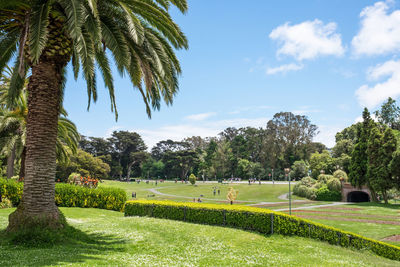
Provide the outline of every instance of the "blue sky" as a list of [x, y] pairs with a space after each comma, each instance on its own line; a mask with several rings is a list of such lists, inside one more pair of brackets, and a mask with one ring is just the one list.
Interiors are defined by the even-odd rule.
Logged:
[[168, 139], [180, 140], [188, 136], [215, 136], [228, 126], [239, 127], [245, 126], [264, 127], [274, 114], [281, 111], [288, 111], [306, 116], [319, 127], [320, 134], [314, 140], [333, 147], [335, 133], [355, 122], [359, 118], [364, 105], [375, 111], [388, 96], [398, 99], [400, 92], [400, 1], [360, 1], [316, 0], [300, 1], [276, 0], [272, 1], [256, 0], [189, 0], [189, 11], [184, 16], [175, 10], [171, 11], [173, 18], [182, 28], [189, 40], [189, 50], [177, 51], [183, 70], [180, 80], [180, 91], [177, 95], [172, 106], [163, 105], [160, 112], [154, 112], [151, 120], [148, 119], [139, 92], [131, 86], [128, 79], [120, 77], [114, 69], [117, 104], [120, 117], [116, 123], [111, 111], [108, 94], [100, 78], [98, 82], [99, 100], [91, 105], [90, 112], [86, 110], [87, 104], [86, 85], [82, 79], [74, 80], [70, 70], [67, 85], [64, 105], [81, 133], [85, 135], [106, 137], [114, 130], [126, 130], [139, 132], [149, 147], [158, 141]]

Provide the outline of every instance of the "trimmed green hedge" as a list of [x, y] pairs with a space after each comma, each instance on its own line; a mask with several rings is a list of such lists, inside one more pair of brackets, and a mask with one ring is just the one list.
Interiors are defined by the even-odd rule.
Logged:
[[[116, 188], [106, 188], [104, 187], [93, 189], [69, 184], [59, 183], [57, 185], [56, 183], [55, 200], [57, 206], [66, 207], [98, 208], [111, 210], [122, 211], [127, 198], [126, 193], [124, 190]], [[8, 198], [12, 202], [14, 206], [18, 205], [21, 199], [23, 190], [23, 183], [12, 180], [0, 179], [0, 196]]]
[[282, 213], [260, 208], [213, 204], [187, 203], [182, 203], [170, 201], [157, 201], [136, 200], [125, 203], [125, 216], [146, 216], [184, 221], [203, 224], [223, 226], [255, 231], [265, 234], [271, 234], [276, 233], [284, 235], [293, 235], [312, 238], [327, 242], [331, 244], [343, 246], [369, 250], [381, 256], [395, 260], [400, 260], [400, 247], [395, 246], [358, 235], [350, 232], [344, 231], [307, 220], [299, 218]]

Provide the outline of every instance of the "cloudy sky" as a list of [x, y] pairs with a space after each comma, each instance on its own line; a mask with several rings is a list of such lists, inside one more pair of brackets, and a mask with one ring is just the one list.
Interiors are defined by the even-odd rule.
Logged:
[[98, 82], [99, 100], [87, 111], [86, 87], [82, 79], [74, 81], [70, 70], [65, 99], [65, 105], [70, 117], [84, 135], [105, 137], [115, 130], [128, 130], [140, 133], [150, 148], [158, 141], [168, 139], [180, 140], [188, 136], [215, 136], [225, 128], [246, 126], [263, 127], [274, 114], [281, 111], [288, 111], [306, 116], [319, 127], [320, 134], [314, 139], [333, 147], [335, 133], [355, 122], [365, 106], [374, 111], [390, 96], [395, 99], [400, 98], [400, 1], [333, 0], [329, 1], [319, 0], [298, 1], [294, 0], [246, 0], [189, 0], [189, 10], [185, 16], [172, 9], [172, 15], [189, 38], [189, 50], [176, 52], [184, 69], [180, 81], [180, 90], [171, 107], [163, 105], [160, 112], [154, 112], [151, 120], [147, 118], [139, 92], [132, 87], [127, 78], [120, 78], [115, 69], [115, 83], [119, 118], [117, 122], [110, 110], [109, 97], [100, 78]]

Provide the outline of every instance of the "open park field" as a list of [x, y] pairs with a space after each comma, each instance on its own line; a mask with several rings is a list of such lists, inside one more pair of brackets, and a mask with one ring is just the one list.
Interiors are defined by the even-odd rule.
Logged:
[[[48, 266], [52, 265], [87, 266], [101, 265], [118, 266], [239, 266], [247, 265], [260, 266], [309, 266], [313, 265], [326, 266], [399, 266], [398, 262], [379, 257], [369, 252], [353, 250], [330, 245], [326, 243], [299, 237], [287, 237], [278, 235], [266, 236], [245, 231], [227, 228], [194, 224], [160, 219], [139, 217], [124, 217], [123, 213], [96, 209], [68, 208], [60, 208], [67, 218], [69, 224], [73, 226], [78, 234], [79, 238], [72, 240], [64, 240], [62, 244], [47, 248], [40, 248], [21, 246], [12, 246], [5, 244], [0, 237], [0, 266]], [[4, 229], [7, 225], [8, 214], [15, 209], [0, 209], [0, 229]]]
[[[227, 203], [227, 194], [230, 187], [232, 187], [239, 192], [237, 199], [237, 203], [246, 204], [253, 204], [263, 202], [282, 202], [286, 199], [279, 198], [288, 193], [288, 184], [260, 184], [256, 183], [249, 185], [245, 183], [220, 184], [216, 183], [206, 183], [198, 182], [195, 186], [179, 182], [178, 183], [167, 181], [156, 185], [154, 181], [151, 181], [147, 184], [143, 181], [139, 183], [133, 182], [122, 182], [106, 180], [98, 186], [114, 187], [121, 188], [127, 192], [128, 198], [132, 198], [132, 192], [136, 192], [137, 195], [136, 199], [165, 199], [179, 201], [193, 201], [193, 198], [201, 198], [202, 202], [223, 203]], [[293, 195], [294, 200], [308, 200]], [[214, 187], [216, 189], [216, 193], [214, 196]], [[218, 189], [220, 190], [220, 194], [218, 196]]]
[[[226, 204], [226, 196], [229, 186], [239, 191], [237, 205], [249, 205], [257, 207], [280, 211], [288, 213], [288, 201], [281, 197], [288, 192], [288, 184], [264, 184], [260, 185], [256, 184], [249, 185], [245, 183], [224, 185], [213, 183], [199, 183], [197, 187], [187, 184], [170, 182], [158, 183], [157, 187], [153, 181], [148, 184], [142, 182], [139, 184], [114, 181], [104, 181], [100, 186], [123, 188], [131, 199], [131, 192], [137, 192], [137, 199], [149, 199], [183, 201], [190, 201], [203, 195], [202, 202]], [[368, 237], [390, 243], [396, 245], [400, 245], [400, 241], [389, 237], [400, 235], [400, 205], [391, 204], [387, 205], [371, 203], [344, 204], [320, 201], [312, 201], [295, 196], [293, 196], [292, 211], [292, 215], [304, 218], [340, 229], [356, 233]], [[218, 187], [221, 191], [220, 195], [213, 196], [213, 188]]]

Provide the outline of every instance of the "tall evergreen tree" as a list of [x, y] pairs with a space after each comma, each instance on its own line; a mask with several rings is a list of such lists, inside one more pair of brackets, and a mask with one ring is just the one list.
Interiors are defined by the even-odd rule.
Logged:
[[360, 127], [357, 131], [357, 141], [354, 147], [349, 168], [349, 179], [350, 183], [354, 186], [360, 187], [367, 184], [368, 156], [367, 152], [368, 146], [368, 142], [371, 129], [374, 123], [367, 108], [364, 108], [363, 115], [363, 121]]
[[396, 151], [397, 142], [392, 130], [387, 127], [383, 134], [379, 132], [381, 131], [375, 126], [371, 131], [370, 139], [368, 145], [368, 167], [367, 176], [370, 187], [376, 192], [380, 192], [386, 204], [388, 203], [388, 198], [387, 191], [394, 187], [394, 179], [392, 178], [392, 174], [390, 166], [390, 163], [393, 157], [393, 153]]

